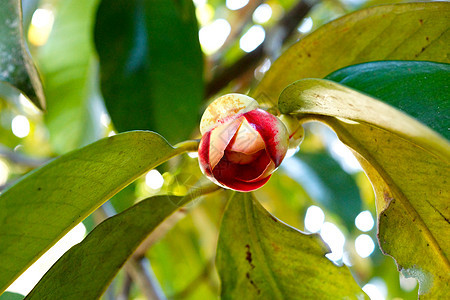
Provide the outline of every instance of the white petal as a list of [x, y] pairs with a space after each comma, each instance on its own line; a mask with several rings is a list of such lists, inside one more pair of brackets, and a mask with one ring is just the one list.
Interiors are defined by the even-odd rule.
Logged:
[[239, 94], [228, 94], [218, 98], [211, 103], [207, 108], [204, 113], [201, 120], [200, 126], [200, 130], [202, 135], [206, 132], [210, 130], [218, 125], [226, 122], [235, 117], [237, 117], [241, 114], [254, 109], [258, 107], [258, 102], [252, 98], [245, 95]]
[[238, 129], [243, 120], [242, 117], [235, 120], [225, 124], [218, 126], [211, 131], [210, 143], [209, 154], [209, 160], [212, 171], [223, 156], [225, 150]]
[[257, 152], [265, 148], [265, 143], [258, 131], [251, 126], [245, 118], [241, 125], [236, 135], [236, 138], [231, 146], [227, 149], [235, 152], [239, 152], [247, 154], [252, 154]]

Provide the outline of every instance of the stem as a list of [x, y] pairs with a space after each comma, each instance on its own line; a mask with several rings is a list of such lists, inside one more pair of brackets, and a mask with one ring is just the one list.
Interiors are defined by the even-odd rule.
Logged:
[[188, 140], [179, 143], [174, 146], [174, 147], [177, 151], [176, 150], [176, 155], [178, 155], [187, 152], [194, 152], [198, 151], [200, 140]]

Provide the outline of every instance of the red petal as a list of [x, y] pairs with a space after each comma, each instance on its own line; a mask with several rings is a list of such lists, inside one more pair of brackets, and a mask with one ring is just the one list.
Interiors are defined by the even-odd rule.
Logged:
[[284, 158], [286, 154], [288, 148], [289, 142], [289, 137], [286, 129], [284, 125], [278, 118], [267, 112], [263, 110], [259, 109], [255, 109], [246, 113], [243, 115], [247, 120], [259, 133], [265, 142], [266, 150], [274, 163], [277, 168]]
[[[274, 170], [273, 163], [265, 150], [261, 150], [259, 157], [250, 164], [242, 165], [228, 161], [226, 155], [223, 157], [213, 170], [213, 177], [222, 185], [233, 190], [244, 191], [249, 191], [257, 189], [267, 182], [268, 178], [271, 176], [270, 172]], [[268, 167], [271, 169], [269, 173]]]
[[259, 178], [263, 174], [267, 167], [271, 162], [270, 158], [267, 154], [266, 150], [261, 150], [257, 159], [250, 163], [245, 165], [237, 165], [236, 179], [243, 181], [249, 182]]
[[234, 179], [221, 183], [225, 186], [231, 189], [242, 192], [248, 192], [253, 191], [261, 187], [270, 179], [271, 175], [268, 176], [258, 181], [254, 182], [244, 182]]
[[201, 169], [204, 174], [209, 177], [213, 177], [212, 172], [209, 161], [209, 148], [211, 132], [209, 131], [203, 135], [200, 142], [198, 151], [199, 163]]

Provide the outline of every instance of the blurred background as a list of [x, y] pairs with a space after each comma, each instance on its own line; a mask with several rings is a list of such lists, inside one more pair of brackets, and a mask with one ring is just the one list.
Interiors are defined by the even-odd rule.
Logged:
[[[118, 130], [111, 120], [100, 85], [103, 79], [96, 48], [107, 41], [96, 23], [100, 0], [23, 0], [24, 33], [31, 54], [41, 74], [47, 101], [47, 113], [41, 113], [22, 95], [9, 86], [0, 84], [0, 193], [20, 177], [55, 157], [104, 137], [116, 134]], [[397, 270], [393, 259], [382, 254], [378, 246], [374, 197], [370, 183], [352, 154], [328, 127], [315, 122], [305, 125], [306, 137], [298, 152], [291, 152], [266, 186], [254, 193], [267, 210], [286, 223], [308, 233], [319, 233], [332, 251], [326, 256], [336, 264], [349, 266], [357, 282], [372, 299], [416, 299], [418, 286], [415, 279], [404, 278]], [[190, 113], [197, 124], [203, 110], [216, 96], [230, 92], [248, 93], [262, 78], [273, 62], [286, 48], [327, 22], [358, 9], [387, 2], [358, 0], [310, 0], [300, 2], [296, 0], [193, 0], [199, 44], [202, 55], [203, 67], [200, 63], [203, 80], [200, 86], [203, 95]], [[161, 299], [218, 299], [219, 281], [214, 265], [215, 251], [220, 221], [227, 199], [226, 193], [204, 197], [182, 209], [162, 224], [138, 250], [139, 269], [125, 266], [102, 298], [107, 299], [147, 299], [151, 294]], [[149, 196], [169, 193], [183, 196], [201, 178], [196, 153], [189, 153], [171, 161], [159, 168], [151, 171], [115, 196], [81, 224], [77, 226], [13, 283], [0, 299], [23, 297], [12, 293], [26, 295], [54, 262], [74, 244], [80, 242], [98, 223]], [[137, 56], [146, 44], [139, 44], [141, 34], [151, 36], [161, 33], [136, 31], [134, 41], [121, 40], [118, 48], [111, 48], [110, 58], [115, 60], [114, 51], [120, 52], [120, 46], [132, 42]], [[190, 138], [199, 138], [198, 126], [185, 126]], [[146, 86], [141, 84], [140, 94], [146, 94]], [[182, 141], [170, 136], [169, 141], [173, 143]], [[122, 20], [118, 18], [114, 20], [120, 28]], [[162, 133], [156, 124], [152, 130]], [[130, 112], [126, 117], [134, 118]]]

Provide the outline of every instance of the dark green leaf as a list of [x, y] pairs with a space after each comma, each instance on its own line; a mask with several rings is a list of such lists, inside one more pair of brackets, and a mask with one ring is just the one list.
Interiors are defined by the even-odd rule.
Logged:
[[198, 109], [203, 97], [203, 60], [199, 44], [197, 22], [191, 0], [174, 1], [162, 0], [143, 1], [135, 0], [102, 0], [98, 11], [95, 32], [95, 42], [100, 59], [101, 71], [101, 85], [106, 105], [115, 126], [119, 131], [138, 129], [151, 129], [163, 134], [172, 143], [188, 138], [198, 122]]
[[337, 71], [327, 76], [326, 78], [340, 83], [371, 95], [405, 112], [419, 120], [448, 139], [450, 139], [450, 133], [449, 129], [450, 123], [450, 64], [446, 64], [430, 62], [410, 61], [380, 61], [351, 66]]
[[160, 135], [150, 132], [129, 132], [101, 140], [86, 147], [60, 157], [40, 168], [35, 170], [24, 177], [0, 196], [0, 262], [0, 293], [30, 265], [66, 233], [104, 202], [139, 176], [177, 154], [182, 150], [171, 147]]
[[219, 239], [216, 262], [222, 284], [221, 299], [341, 299], [345, 298], [354, 299], [364, 298], [364, 294], [356, 283], [347, 267], [338, 267], [326, 258], [327, 248], [318, 235], [306, 235], [283, 223], [271, 215], [256, 201], [250, 193], [235, 193], [230, 202], [223, 217]]
[[0, 80], [8, 83], [20, 90], [23, 93], [40, 109], [45, 109], [45, 100], [39, 75], [32, 61], [25, 44], [22, 21], [21, 0], [3, 0], [0, 6]]

